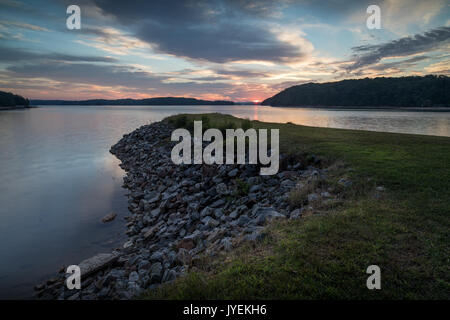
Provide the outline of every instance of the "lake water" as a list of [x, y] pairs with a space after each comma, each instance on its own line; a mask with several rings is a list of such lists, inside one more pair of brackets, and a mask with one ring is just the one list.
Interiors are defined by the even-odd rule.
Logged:
[[[47, 106], [34, 109], [0, 111], [0, 298], [31, 298], [33, 286], [51, 276], [64, 265], [75, 264], [97, 253], [108, 252], [122, 243], [125, 239], [124, 217], [127, 213], [126, 191], [121, 188], [124, 172], [118, 167], [119, 161], [109, 153], [109, 148], [125, 134], [144, 124], [160, 120], [169, 115], [179, 113], [221, 112], [263, 121], [280, 122], [290, 121], [299, 124], [314, 126], [450, 136], [450, 112], [421, 112], [350, 110], [335, 111], [323, 109], [291, 108], [277, 108], [258, 106]], [[119, 215], [113, 222], [106, 224], [100, 223], [101, 217], [113, 211]]]

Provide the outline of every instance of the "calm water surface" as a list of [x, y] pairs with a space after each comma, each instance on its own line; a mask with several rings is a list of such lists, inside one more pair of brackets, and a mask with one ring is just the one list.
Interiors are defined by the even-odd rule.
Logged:
[[[450, 136], [450, 112], [351, 111], [335, 111], [320, 109], [276, 108], [257, 106], [47, 106], [35, 109], [0, 111], [0, 298], [24, 298], [31, 297], [33, 285], [51, 276], [63, 265], [74, 264], [99, 252], [108, 252], [122, 243], [126, 237], [123, 217], [127, 214], [126, 191], [121, 188], [124, 172], [118, 167], [119, 161], [109, 153], [110, 146], [119, 140], [122, 135], [131, 131], [141, 125], [160, 120], [169, 115], [179, 113], [218, 112], [264, 121], [279, 122], [292, 122], [304, 125], [433, 135]], [[99, 222], [102, 217], [113, 210], [119, 215], [113, 222], [106, 224]]]

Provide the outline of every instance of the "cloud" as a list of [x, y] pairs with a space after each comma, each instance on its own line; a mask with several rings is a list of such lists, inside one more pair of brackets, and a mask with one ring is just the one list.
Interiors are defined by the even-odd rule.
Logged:
[[147, 72], [118, 65], [104, 65], [84, 63], [78, 63], [44, 62], [46, 63], [34, 64], [17, 65], [6, 68], [16, 76], [20, 77], [41, 78], [51, 79], [57, 81], [99, 85], [106, 86], [116, 86], [118, 85], [143, 88], [151, 86], [154, 82], [158, 83], [165, 78], [153, 75]]
[[57, 53], [38, 53], [18, 48], [14, 48], [10, 47], [0, 46], [0, 62], [16, 62], [20, 61], [43, 60], [49, 60], [71, 62], [116, 62], [117, 60], [113, 58], [109, 57], [89, 56], [81, 56], [65, 54]]
[[21, 2], [12, 0], [0, 0], [0, 5], [8, 6], [13, 7], [21, 7], [24, 5]]
[[404, 32], [411, 26], [424, 25], [428, 25], [434, 17], [438, 15], [446, 5], [446, 0], [429, 0], [425, 1], [421, 0], [386, 0], [381, 4], [382, 22], [383, 27], [395, 32]]
[[39, 26], [31, 24], [19, 22], [9, 21], [2, 21], [1, 23], [0, 21], [0, 25], [7, 26], [5, 27], [11, 26], [34, 31], [43, 31], [47, 32], [51, 31], [46, 28]]
[[417, 62], [419, 62], [430, 59], [430, 57], [425, 55], [423, 56], [416, 56], [408, 59], [386, 63], [381, 63], [370, 67], [371, 70], [377, 70], [382, 71], [384, 70], [393, 68], [398, 70], [399, 71], [402, 69], [409, 68], [407, 67], [415, 66]]
[[[159, 96], [176, 94], [192, 96], [204, 94], [221, 94], [226, 90], [230, 89], [233, 85], [219, 82], [204, 83], [200, 83], [192, 81], [177, 81], [165, 75], [161, 75], [128, 66], [106, 64], [79, 63], [46, 62], [37, 64], [27, 64], [10, 66], [6, 70], [6, 77], [14, 80], [9, 82], [17, 83], [17, 79], [44, 79], [69, 86], [92, 86], [106, 88], [105, 92], [109, 92], [113, 88], [120, 88], [124, 94], [138, 90], [142, 93]], [[56, 89], [45, 85], [45, 91], [51, 91]]]
[[[442, 61], [434, 63], [429, 65], [424, 68], [426, 72], [430, 73], [439, 74], [450, 75], [450, 65], [448, 61], [448, 60], [444, 61]], [[448, 56], [447, 59], [449, 58]]]
[[131, 0], [126, 2], [94, 0], [95, 4], [101, 9], [104, 14], [114, 16], [118, 22], [132, 31], [136, 37], [150, 44], [157, 51], [182, 57], [219, 63], [240, 60], [256, 60], [281, 62], [296, 59], [301, 59], [305, 54], [301, 47], [292, 44], [279, 39], [275, 33], [271, 31], [269, 25], [261, 23], [261, 19], [256, 18], [262, 15], [269, 16], [276, 9], [276, 4], [266, 1], [259, 2], [247, 1], [177, 1], [171, 0], [146, 2]]
[[241, 77], [245, 78], [254, 77], [260, 77], [262, 78], [266, 76], [266, 72], [249, 70], [231, 70], [223, 69], [219, 69], [214, 71], [219, 75], [232, 76]]
[[137, 54], [132, 50], [145, 50], [148, 52], [151, 48], [149, 44], [136, 38], [130, 34], [111, 27], [102, 27], [88, 26], [83, 28], [79, 31], [85, 40], [76, 40], [75, 42], [117, 55], [122, 55]]
[[432, 51], [449, 44], [450, 36], [450, 27], [440, 27], [421, 34], [417, 34], [413, 36], [405, 37], [381, 44], [375, 45], [364, 45], [351, 48], [355, 52], [354, 59], [354, 63], [348, 67], [348, 70], [354, 70], [373, 64], [378, 63], [381, 59], [391, 57], [402, 57]]

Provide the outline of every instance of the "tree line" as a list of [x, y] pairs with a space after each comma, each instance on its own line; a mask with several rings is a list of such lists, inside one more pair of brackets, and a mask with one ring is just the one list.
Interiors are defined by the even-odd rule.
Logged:
[[263, 101], [261, 105], [282, 106], [325, 106], [330, 107], [335, 106], [358, 107], [450, 107], [450, 78], [443, 75], [429, 75], [425, 76], [413, 76], [393, 78], [385, 77], [358, 79], [324, 83], [310, 83], [294, 86], [284, 90], [270, 98]]
[[12, 94], [14, 93], [0, 91], [0, 106], [5, 106], [9, 107], [14, 106], [23, 106], [28, 107], [29, 105], [29, 100], [19, 95]]
[[33, 105], [232, 105], [235, 103], [231, 101], [214, 101], [202, 100], [193, 98], [175, 97], [160, 97], [156, 98], [136, 99], [119, 99], [115, 100], [99, 99], [84, 100], [80, 101], [62, 100], [33, 100], [31, 101]]

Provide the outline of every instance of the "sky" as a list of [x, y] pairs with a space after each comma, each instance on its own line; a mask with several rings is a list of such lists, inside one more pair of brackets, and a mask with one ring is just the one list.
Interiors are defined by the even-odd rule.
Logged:
[[[220, 0], [107, 1], [101, 0], [62, 1], [50, 0], [0, 0], [0, 90], [12, 92], [33, 99], [67, 99], [65, 100], [139, 98], [170, 96], [181, 96], [212, 100], [252, 101], [259, 102], [290, 86], [310, 82], [325, 82], [368, 77], [437, 74], [450, 75], [450, 1], [440, 0], [327, 0], [286, 0], [282, 1]], [[69, 30], [66, 25], [68, 6], [73, 4], [80, 6], [81, 29]], [[377, 5], [380, 9], [381, 29], [368, 29], [366, 21], [372, 15], [366, 11], [369, 5]]]

